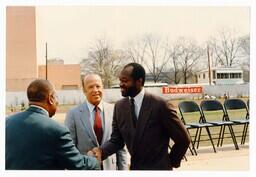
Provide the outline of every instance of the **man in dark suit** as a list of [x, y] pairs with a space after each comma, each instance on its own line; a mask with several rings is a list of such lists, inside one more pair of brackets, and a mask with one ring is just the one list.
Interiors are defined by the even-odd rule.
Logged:
[[91, 170], [96, 169], [100, 169], [100, 162], [95, 158], [80, 154], [76, 148], [70, 136], [68, 129], [62, 126], [50, 118], [55, 114], [58, 103], [55, 90], [49, 81], [45, 80], [35, 80], [28, 86], [27, 95], [30, 107], [24, 111], [11, 116], [6, 119], [6, 155], [5, 153], [6, 161], [6, 169], [21, 170], [39, 170], [82, 169]]
[[[163, 99], [148, 93], [143, 88], [145, 80], [145, 71], [143, 67], [136, 63], [130, 63], [124, 67], [119, 77], [122, 96], [126, 97], [115, 103], [112, 127], [113, 131], [110, 140], [101, 146], [101, 148], [95, 148], [91, 151], [97, 156], [102, 156], [103, 159], [121, 149], [126, 144], [131, 156], [131, 163], [130, 170], [170, 170], [174, 167], [176, 168], [180, 166], [180, 162], [185, 154], [190, 142], [190, 139], [184, 126], [177, 116], [175, 110], [171, 109]], [[168, 147], [170, 138], [175, 142], [171, 149], [170, 153], [168, 153]]]

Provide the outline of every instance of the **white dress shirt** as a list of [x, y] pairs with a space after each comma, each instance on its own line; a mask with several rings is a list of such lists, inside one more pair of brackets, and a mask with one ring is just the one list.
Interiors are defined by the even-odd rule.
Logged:
[[135, 109], [135, 113], [137, 118], [138, 119], [142, 103], [145, 93], [145, 89], [143, 87], [142, 90], [138, 93], [140, 94], [137, 94], [134, 98]]
[[48, 116], [49, 118], [49, 114], [47, 110], [42, 107], [35, 105], [30, 105], [30, 107], [35, 107], [40, 109], [44, 111]]

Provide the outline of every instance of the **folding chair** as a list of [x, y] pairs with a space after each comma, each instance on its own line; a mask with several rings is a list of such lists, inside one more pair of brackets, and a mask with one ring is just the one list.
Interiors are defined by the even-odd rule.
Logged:
[[[244, 125], [241, 138], [241, 144], [242, 146], [245, 142], [247, 134], [249, 123], [249, 113], [246, 105], [245, 102], [240, 99], [226, 99], [224, 103], [224, 107], [226, 112], [228, 121], [232, 121], [233, 122], [237, 125]], [[234, 116], [235, 114], [236, 112], [237, 114], [239, 110], [239, 114], [240, 113], [244, 111], [245, 113], [246, 114], [241, 117], [237, 118], [238, 117]]]
[[[226, 114], [222, 105], [219, 101], [215, 100], [205, 100], [201, 102], [200, 107], [202, 111], [203, 116], [206, 122], [209, 123], [213, 124], [215, 126], [220, 126], [220, 130], [218, 139], [217, 148], [219, 145], [222, 146], [225, 133], [225, 127], [228, 126], [231, 137], [232, 138], [235, 149], [239, 149], [234, 132], [232, 125], [234, 125], [234, 122], [226, 120]], [[211, 116], [211, 113], [215, 112], [214, 116], [215, 117]]]
[[[180, 103], [179, 103], [178, 107], [181, 115], [181, 119], [183, 122], [189, 133], [189, 129], [196, 129], [196, 131], [194, 139], [192, 142], [192, 147], [196, 153], [195, 148], [195, 144], [197, 141], [197, 148], [199, 148], [199, 143], [200, 141], [202, 128], [205, 128], [210, 141], [211, 141], [212, 146], [215, 153], [216, 153], [216, 151], [211, 134], [209, 128], [210, 127], [214, 126], [213, 125], [204, 121], [203, 118], [201, 111], [199, 107], [195, 102], [191, 101], [184, 101]], [[195, 120], [191, 121], [188, 122], [188, 114], [191, 113], [196, 113], [198, 117], [198, 119], [194, 121]], [[186, 118], [186, 122], [185, 120]]]

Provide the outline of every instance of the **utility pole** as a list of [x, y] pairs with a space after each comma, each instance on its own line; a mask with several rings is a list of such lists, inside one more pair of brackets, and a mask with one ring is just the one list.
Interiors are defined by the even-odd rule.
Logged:
[[208, 70], [209, 80], [209, 84], [210, 86], [212, 82], [211, 73], [211, 66], [210, 57], [209, 46], [207, 43], [207, 50], [208, 64]]
[[46, 52], [45, 56], [46, 64], [46, 74], [45, 72], [46, 76], [46, 81], [48, 78], [48, 72], [47, 74], [48, 70], [48, 64], [47, 51], [47, 41], [46, 44]]

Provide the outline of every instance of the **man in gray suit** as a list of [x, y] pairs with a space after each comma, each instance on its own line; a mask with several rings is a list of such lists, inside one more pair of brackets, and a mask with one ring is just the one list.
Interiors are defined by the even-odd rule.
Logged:
[[5, 166], [7, 170], [51, 170], [72, 169], [74, 170], [83, 169], [87, 170], [100, 169], [100, 163], [95, 158], [80, 154], [73, 142], [70, 136], [70, 134], [67, 128], [50, 119], [55, 113], [57, 108], [58, 103], [55, 90], [50, 82], [46, 80], [34, 80], [29, 86], [27, 90], [27, 94], [30, 106], [27, 110], [13, 115], [6, 119], [6, 133]]
[[[102, 101], [102, 97], [103, 87], [102, 81], [99, 75], [93, 74], [87, 74], [83, 80], [83, 91], [86, 97], [86, 99], [84, 103], [72, 109], [67, 113], [65, 121], [66, 126], [68, 127], [71, 133], [71, 136], [76, 146], [81, 153], [85, 153], [95, 147], [98, 147], [102, 144], [109, 140], [112, 132], [112, 127], [113, 105]], [[128, 170], [127, 157], [127, 153], [123, 148], [115, 154], [111, 156], [104, 160], [102, 166], [104, 170]]]

